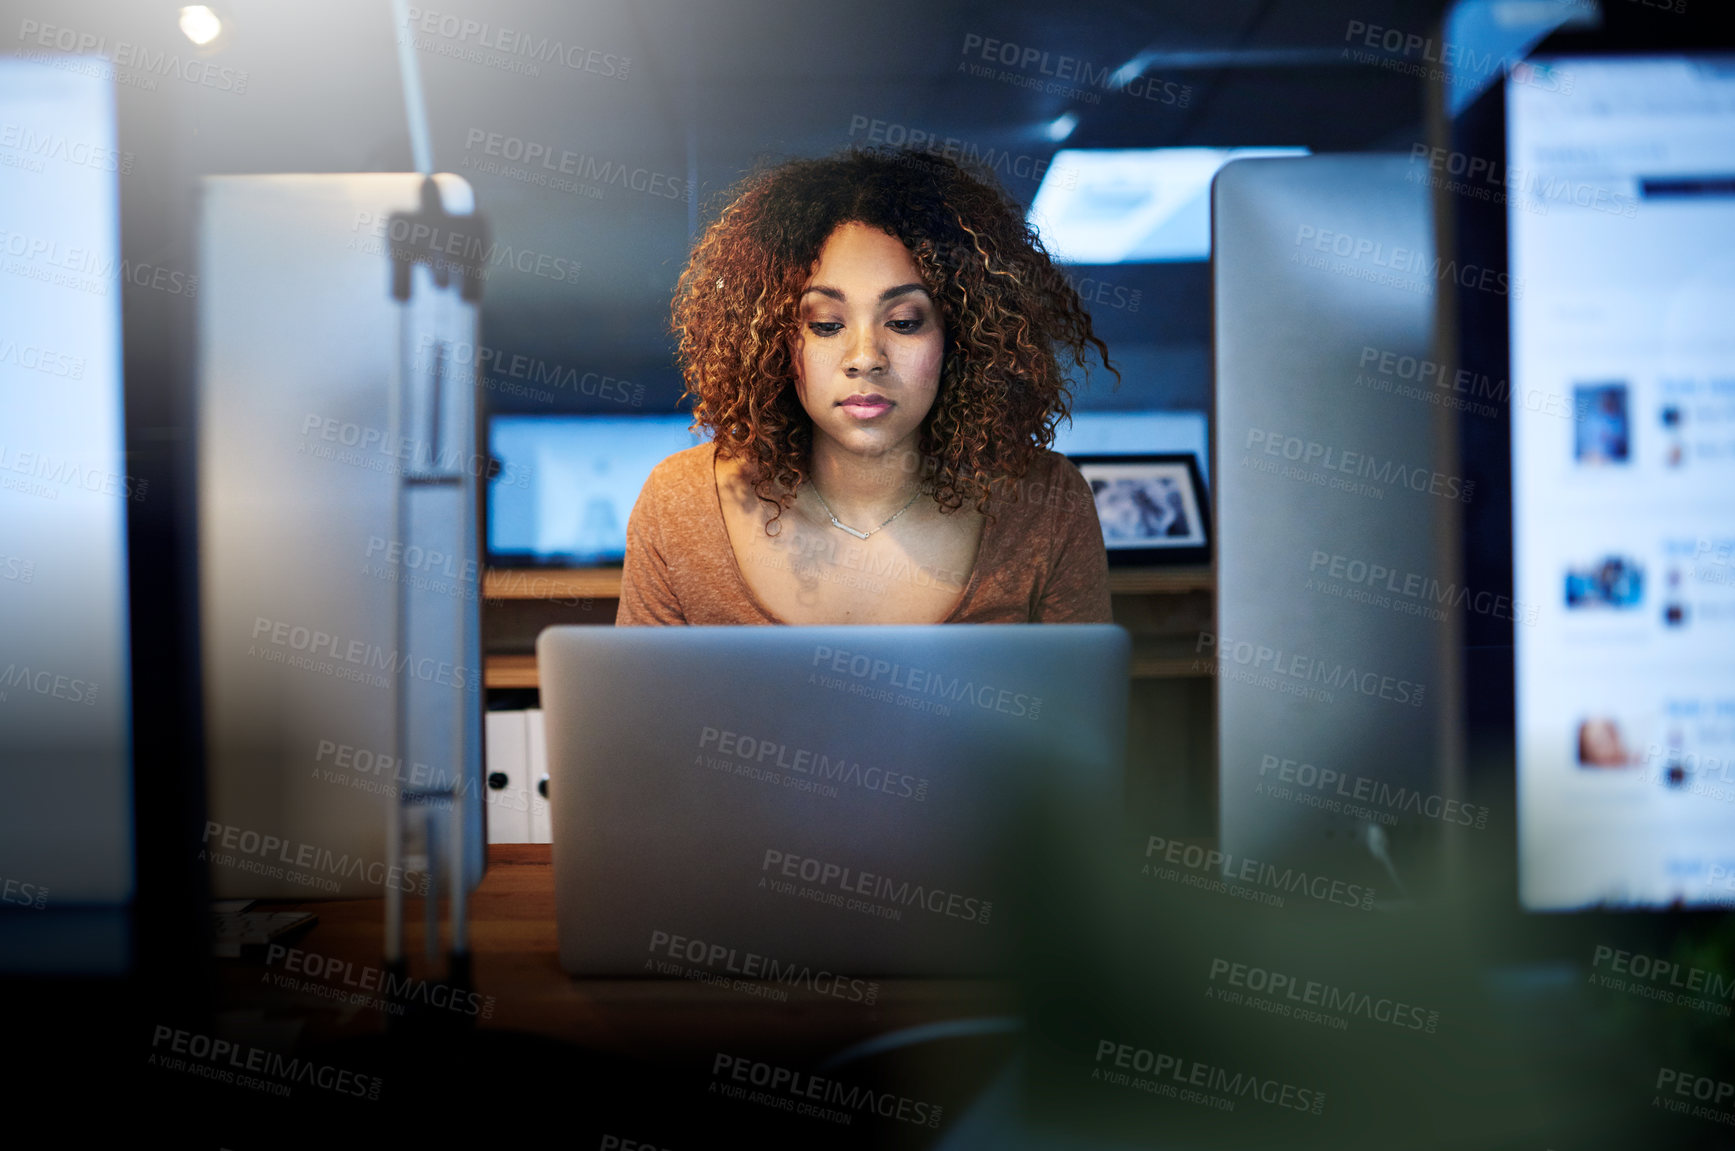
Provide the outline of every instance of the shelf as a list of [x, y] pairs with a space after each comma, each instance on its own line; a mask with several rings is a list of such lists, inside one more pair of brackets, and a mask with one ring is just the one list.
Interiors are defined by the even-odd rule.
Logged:
[[519, 655], [489, 655], [485, 658], [484, 671], [484, 688], [539, 688], [539, 682], [536, 658], [534, 654]]
[[554, 600], [619, 598], [622, 569], [618, 567], [554, 569], [489, 568], [484, 571], [483, 584], [484, 600]]
[[1111, 594], [1124, 595], [1179, 593], [1214, 590], [1215, 583], [1212, 569], [1208, 566], [1183, 567], [1109, 568], [1109, 583]]
[[1139, 655], [1135, 653], [1130, 662], [1129, 675], [1134, 679], [1206, 678], [1210, 673], [1194, 669], [1200, 662], [1195, 656], [1169, 658]]
[[[490, 600], [562, 600], [619, 598], [621, 571], [619, 567], [567, 569], [485, 569], [483, 583], [484, 598]], [[1214, 585], [1212, 569], [1204, 567], [1141, 568], [1110, 568], [1109, 581], [1111, 593], [1119, 595], [1168, 594], [1213, 590]]]

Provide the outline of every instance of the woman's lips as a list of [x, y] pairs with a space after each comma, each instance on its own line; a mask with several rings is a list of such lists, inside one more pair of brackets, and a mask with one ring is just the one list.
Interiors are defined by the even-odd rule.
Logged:
[[840, 401], [839, 405], [847, 413], [858, 419], [871, 419], [889, 411], [893, 406], [892, 402], [878, 394], [854, 394]]

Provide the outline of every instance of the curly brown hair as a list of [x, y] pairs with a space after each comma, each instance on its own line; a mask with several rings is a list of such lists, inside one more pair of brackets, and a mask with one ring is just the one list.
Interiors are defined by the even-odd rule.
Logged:
[[905, 150], [853, 148], [832, 157], [797, 160], [761, 169], [730, 190], [726, 207], [700, 238], [677, 285], [671, 319], [695, 425], [709, 428], [722, 456], [742, 459], [759, 499], [777, 505], [768, 532], [808, 474], [812, 427], [795, 389], [794, 343], [800, 327], [798, 299], [833, 231], [849, 222], [874, 227], [904, 242], [944, 319], [945, 352], [936, 398], [918, 437], [924, 484], [943, 513], [970, 503], [986, 514], [997, 481], [1022, 478], [1039, 449], [1051, 446], [1059, 421], [1069, 416], [1073, 384], [1055, 353], [1063, 348], [1080, 370], [1091, 346], [1119, 379], [1074, 287], [1054, 264], [1021, 212], [986, 169], [975, 171], [943, 156]]

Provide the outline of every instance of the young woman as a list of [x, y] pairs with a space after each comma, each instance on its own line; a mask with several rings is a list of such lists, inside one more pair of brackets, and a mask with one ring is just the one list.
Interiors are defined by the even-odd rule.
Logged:
[[1068, 410], [1071, 384], [1056, 353], [1082, 369], [1089, 346], [1108, 359], [1075, 292], [1005, 195], [950, 160], [911, 152], [853, 151], [832, 158], [791, 162], [750, 177], [699, 242], [678, 284], [672, 320], [696, 421], [713, 441], [669, 457], [653, 471], [629, 520], [618, 624], [739, 624], [1109, 622], [1106, 552], [1090, 489], [1069, 461], [1047, 449]]

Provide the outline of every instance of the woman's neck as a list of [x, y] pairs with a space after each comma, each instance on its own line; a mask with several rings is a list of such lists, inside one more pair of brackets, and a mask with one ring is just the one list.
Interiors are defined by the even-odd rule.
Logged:
[[833, 514], [846, 523], [860, 527], [857, 521], [878, 520], [903, 508], [920, 488], [923, 470], [921, 458], [912, 445], [893, 449], [877, 456], [865, 457], [844, 451], [828, 441], [822, 440], [814, 445], [811, 462], [811, 479]]

